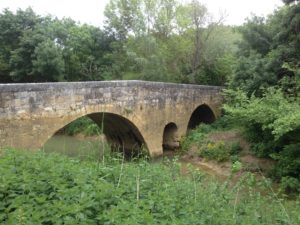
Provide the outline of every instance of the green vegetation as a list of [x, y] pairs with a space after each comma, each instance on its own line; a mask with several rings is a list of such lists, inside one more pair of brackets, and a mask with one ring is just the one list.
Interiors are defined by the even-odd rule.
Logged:
[[32, 9], [19, 10], [15, 13], [5, 9], [0, 15], [0, 82], [34, 82], [67, 81], [105, 80], [118, 79], [141, 79], [145, 80], [179, 82], [224, 85], [228, 76], [233, 75], [234, 53], [236, 49], [234, 42], [240, 39], [240, 35], [234, 32], [232, 27], [224, 26], [221, 19], [213, 22], [205, 6], [196, 1], [184, 4], [177, 0], [155, 0], [150, 2], [146, 0], [136, 1], [111, 0], [106, 7], [105, 11], [106, 21], [103, 29], [87, 25], [78, 24], [70, 19], [58, 19], [50, 16], [44, 17], [35, 14]]
[[[150, 164], [143, 159], [136, 160], [130, 163], [124, 163], [122, 157], [112, 156], [106, 156], [105, 161], [81, 161], [77, 159], [72, 159], [56, 154], [46, 154], [42, 152], [33, 153], [9, 149], [1, 151], [0, 164], [0, 224], [7, 224], [225, 224], [299, 224], [300, 220], [299, 213], [299, 201], [292, 204], [277, 198], [271, 191], [270, 195], [262, 196], [255, 190], [251, 188], [255, 182], [252, 176], [245, 177], [233, 187], [228, 188], [227, 183], [221, 184], [206, 177], [193, 169], [188, 177], [180, 176], [179, 166], [175, 161], [171, 162]], [[243, 191], [244, 185], [248, 188]]]
[[79, 133], [84, 135], [87, 136], [99, 135], [103, 133], [100, 127], [92, 120], [89, 118], [90, 117], [84, 116], [72, 122], [64, 127], [60, 132], [67, 135], [74, 135], [79, 134]]
[[244, 25], [238, 28], [239, 31], [242, 35], [242, 40], [239, 44], [239, 49], [237, 54], [238, 60], [237, 66], [233, 77], [230, 81], [230, 87], [235, 88], [241, 88], [249, 96], [253, 93], [258, 96], [262, 96], [263, 92], [263, 88], [280, 85], [284, 91], [295, 94], [299, 93], [300, 82], [299, 71], [299, 65], [300, 57], [299, 53], [300, 47], [299, 30], [299, 22], [300, 2], [284, 6], [280, 8], [266, 18], [254, 16], [247, 21]]
[[223, 117], [212, 124], [202, 124], [195, 129], [190, 132], [187, 137], [182, 140], [182, 150], [185, 152], [189, 150], [194, 147], [198, 148], [197, 149], [197, 155], [204, 158], [211, 160], [215, 160], [221, 162], [231, 160], [234, 162], [238, 160], [238, 154], [241, 150], [240, 143], [236, 141], [226, 141], [220, 140], [216, 141], [209, 139], [209, 134], [220, 131], [226, 131], [232, 129], [237, 129], [228, 123], [230, 122], [227, 117]]
[[225, 90], [226, 104], [224, 105], [225, 115], [221, 120], [211, 125], [201, 125], [195, 130], [191, 132], [187, 138], [185, 138], [182, 145], [184, 149], [190, 149], [192, 145], [197, 147], [199, 152], [199, 156], [209, 159], [220, 161], [227, 161], [230, 159], [234, 161], [238, 160], [237, 154], [239, 147], [238, 143], [225, 142], [221, 141], [212, 141], [208, 138], [208, 134], [220, 130], [228, 129], [236, 126], [242, 128], [243, 134], [251, 145], [250, 149], [256, 156], [274, 159], [276, 163], [270, 175], [276, 181], [280, 181], [283, 189], [290, 193], [300, 193], [300, 187], [300, 98], [284, 93], [281, 89], [271, 87], [262, 91], [262, 96], [257, 98], [254, 94], [248, 98], [246, 93], [240, 90]]
[[0, 82], [39, 82], [62, 81], [93, 80], [103, 80], [105, 76], [105, 68], [109, 66], [110, 62], [104, 54], [109, 51], [110, 39], [98, 28], [87, 25], [79, 25], [70, 19], [64, 19], [60, 20], [49, 16], [43, 17], [35, 14], [31, 8], [24, 10], [18, 10], [15, 14], [8, 10], [4, 10], [0, 15]]
[[236, 56], [238, 59], [233, 77], [229, 81], [229, 88], [225, 93], [226, 98], [225, 111], [226, 117], [234, 123], [244, 127], [246, 136], [251, 144], [251, 149], [257, 156], [273, 158], [277, 162], [272, 173], [273, 179], [281, 181], [282, 187], [289, 192], [300, 192], [300, 186], [300, 102], [300, 69], [299, 64], [300, 58], [299, 19], [300, 5], [299, 1], [283, 1], [287, 4], [280, 8], [266, 18], [254, 16], [238, 29], [242, 36], [242, 40], [239, 44], [238, 50]]
[[[106, 21], [103, 29], [83, 24], [79, 24], [70, 19], [58, 19], [51, 16], [42, 17], [34, 13], [32, 9], [19, 10], [15, 13], [5, 9], [0, 15], [0, 83], [19, 82], [82, 81], [94, 80], [136, 79], [226, 86], [224, 111], [225, 116], [212, 125], [202, 125], [185, 137], [181, 144], [185, 152], [196, 146], [198, 156], [218, 161], [232, 161], [232, 172], [237, 172], [243, 166], [239, 160], [240, 143], [209, 140], [209, 133], [231, 129], [235, 126], [240, 128], [251, 145], [251, 151], [259, 157], [271, 158], [276, 161], [271, 177], [276, 181], [280, 181], [282, 189], [297, 196], [300, 191], [300, 27], [300, 1], [284, 0], [286, 4], [265, 18], [254, 16], [238, 27], [225, 26], [221, 20], [212, 21], [206, 7], [196, 0], [184, 3], [178, 0], [110, 0], [105, 10]], [[229, 182], [219, 184], [194, 171], [190, 172], [191, 177], [183, 178], [176, 163], [170, 162], [165, 165], [151, 164], [141, 159], [125, 164], [122, 157], [108, 156], [95, 150], [89, 152], [88, 145], [84, 149], [83, 160], [66, 158], [61, 155], [4, 150], [0, 152], [0, 223], [5, 224], [285, 224], [300, 224], [299, 199], [291, 205], [276, 196], [272, 189], [268, 189], [266, 196], [262, 196], [252, 187], [255, 182], [253, 176], [245, 177], [232, 188], [228, 189]], [[102, 134], [101, 129], [86, 116], [66, 126], [61, 132], [70, 135], [81, 133], [87, 136]], [[97, 156], [101, 161], [86, 160]]]
[[[200, 146], [199, 147], [199, 156], [209, 159], [211, 159], [216, 160], [220, 162], [229, 160], [231, 156], [236, 156], [240, 150], [241, 150], [238, 142], [235, 142], [230, 144], [226, 143], [226, 145], [223, 141], [219, 141], [217, 142], [210, 142], [203, 144]], [[231, 157], [234, 159], [237, 157]]]
[[[224, 107], [227, 114], [238, 124], [244, 124], [246, 135], [248, 139], [252, 144], [251, 148], [259, 157], [269, 157], [275, 159], [277, 163], [274, 169], [273, 174], [274, 178], [283, 180], [282, 181], [287, 190], [300, 191], [300, 106], [300, 97], [288, 97], [284, 95], [283, 91], [279, 89], [270, 88], [265, 90], [263, 96], [259, 98], [254, 96], [248, 98], [245, 93], [239, 91], [237, 92], [227, 91], [228, 102]], [[290, 185], [287, 183], [291, 181]]]

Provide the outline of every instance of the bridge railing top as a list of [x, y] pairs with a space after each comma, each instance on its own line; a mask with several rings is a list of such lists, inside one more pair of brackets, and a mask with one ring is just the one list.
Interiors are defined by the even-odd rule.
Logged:
[[76, 82], [58, 82], [36, 83], [16, 83], [0, 84], [0, 92], [11, 92], [34, 91], [40, 91], [60, 89], [71, 89], [94, 88], [105, 88], [109, 87], [113, 88], [118, 87], [139, 87], [152, 88], [150, 87], [157, 88], [168, 88], [189, 89], [193, 89], [220, 90], [224, 87], [218, 86], [199, 85], [191, 84], [183, 84], [173, 83], [157, 82], [137, 80], [116, 80], [112, 81], [98, 81]]

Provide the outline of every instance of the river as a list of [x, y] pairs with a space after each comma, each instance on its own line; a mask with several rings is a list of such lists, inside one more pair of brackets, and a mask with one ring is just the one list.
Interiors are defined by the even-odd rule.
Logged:
[[[60, 153], [72, 157], [78, 157], [82, 159], [93, 159], [95, 160], [102, 159], [103, 153], [109, 149], [108, 145], [103, 136], [95, 137], [97, 136], [87, 137], [80, 135], [75, 136], [61, 135], [56, 135], [49, 139], [43, 147], [43, 150], [47, 153]], [[187, 173], [189, 165], [191, 165], [202, 172], [218, 179], [222, 181], [226, 180], [227, 176], [223, 171], [218, 171], [218, 169], [212, 165], [204, 162], [200, 162], [195, 160], [184, 157], [178, 157], [178, 161], [181, 165], [182, 173]], [[173, 151], [166, 151], [163, 156], [159, 158], [154, 160], [153, 162], [159, 162], [166, 158], [173, 159], [178, 155]]]

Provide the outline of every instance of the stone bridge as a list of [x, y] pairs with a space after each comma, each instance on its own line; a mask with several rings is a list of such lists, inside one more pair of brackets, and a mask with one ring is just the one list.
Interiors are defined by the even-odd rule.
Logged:
[[140, 81], [103, 81], [99, 82], [78, 82], [56, 83], [0, 84], [0, 147], [12, 147], [26, 149], [38, 149], [59, 130], [74, 120], [87, 115], [102, 127], [108, 141], [115, 145], [121, 146], [128, 151], [143, 147], [147, 149], [152, 157], [162, 154], [164, 148], [177, 146], [180, 137], [186, 135], [188, 130], [194, 128], [202, 122], [207, 123], [213, 122], [221, 113], [222, 96], [220, 87]]

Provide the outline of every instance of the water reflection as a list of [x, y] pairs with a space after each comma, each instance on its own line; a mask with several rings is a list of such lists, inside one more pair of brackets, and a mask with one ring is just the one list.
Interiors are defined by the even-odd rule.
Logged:
[[47, 153], [60, 153], [72, 157], [78, 157], [82, 159], [100, 159], [108, 148], [108, 145], [103, 136], [95, 137], [88, 137], [61, 135], [55, 135], [47, 141], [43, 147], [43, 150]]

